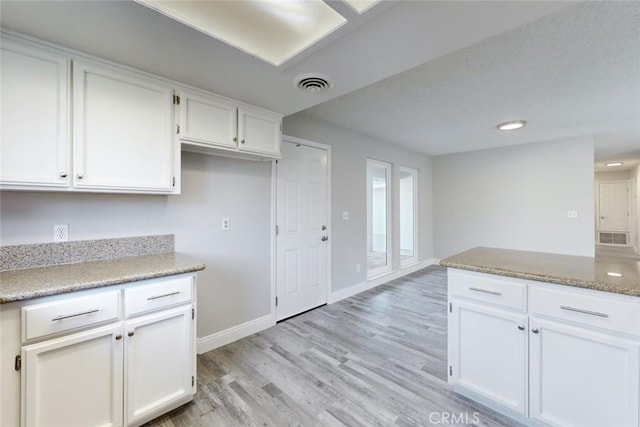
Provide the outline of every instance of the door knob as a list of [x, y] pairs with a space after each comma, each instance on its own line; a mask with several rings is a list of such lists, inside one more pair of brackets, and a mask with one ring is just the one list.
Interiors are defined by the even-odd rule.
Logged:
[[328, 240], [328, 236], [322, 236], [321, 238], [321, 242], [322, 241], [324, 242]]
[[326, 225], [322, 225], [321, 230], [323, 230], [323, 231], [327, 229], [327, 226]]

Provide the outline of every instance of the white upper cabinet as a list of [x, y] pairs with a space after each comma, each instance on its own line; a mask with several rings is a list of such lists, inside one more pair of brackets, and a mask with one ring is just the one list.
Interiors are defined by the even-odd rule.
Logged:
[[180, 90], [180, 109], [179, 119], [180, 129], [180, 141], [231, 148], [237, 148], [237, 109], [236, 105], [222, 98], [211, 95], [198, 93], [194, 91]]
[[69, 108], [70, 61], [67, 57], [7, 40], [3, 40], [1, 49], [2, 53], [0, 85], [2, 89], [1, 100], [0, 184], [5, 188], [34, 185], [52, 187], [65, 187], [69, 185], [71, 173], [70, 169]]
[[179, 138], [185, 150], [213, 154], [227, 155], [244, 158], [281, 158], [281, 115], [235, 102], [229, 99], [205, 92], [198, 92], [185, 89], [179, 91]]
[[275, 154], [279, 157], [281, 150], [281, 116], [274, 114], [270, 114], [260, 110], [244, 107], [238, 109], [238, 138], [240, 143], [239, 149], [243, 151], [269, 155]]
[[173, 184], [173, 88], [168, 83], [132, 72], [102, 65], [74, 61], [74, 124], [73, 128], [74, 144], [74, 186], [81, 188], [170, 192]]

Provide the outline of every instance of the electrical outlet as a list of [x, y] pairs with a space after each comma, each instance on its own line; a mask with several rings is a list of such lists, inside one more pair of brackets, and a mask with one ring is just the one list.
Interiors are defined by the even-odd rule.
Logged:
[[348, 211], [344, 211], [342, 214], [343, 220], [349, 220], [349, 213]]
[[578, 218], [578, 212], [576, 211], [567, 211], [567, 217], [570, 219], [574, 219]]
[[221, 225], [221, 229], [224, 231], [229, 231], [230, 229], [230, 223], [229, 218], [223, 218], [222, 221]]
[[53, 241], [56, 242], [64, 242], [68, 241], [69, 237], [68, 230], [68, 225], [64, 224], [66, 225], [54, 225], [54, 234]]

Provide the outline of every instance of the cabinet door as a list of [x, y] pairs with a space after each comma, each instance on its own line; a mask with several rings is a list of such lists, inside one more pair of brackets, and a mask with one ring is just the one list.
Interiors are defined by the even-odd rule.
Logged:
[[639, 344], [625, 339], [555, 322], [532, 318], [530, 324], [530, 341], [531, 353], [530, 380], [531, 386], [530, 417], [553, 426], [578, 426], [582, 427], [595, 426], [638, 426], [639, 373], [638, 368]]
[[235, 105], [221, 98], [189, 91], [183, 89], [180, 93], [180, 141], [231, 148], [235, 149], [237, 145], [237, 109]]
[[103, 327], [25, 347], [22, 350], [23, 365], [22, 370], [22, 427], [64, 427], [121, 426], [123, 397], [122, 389], [123, 355], [122, 324]]
[[2, 185], [13, 185], [63, 187], [68, 186], [71, 173], [69, 169], [70, 146], [69, 139], [69, 102], [70, 88], [69, 59], [49, 52], [2, 39], [1, 56], [0, 85], [2, 89], [1, 104], [0, 181]]
[[173, 93], [170, 85], [140, 74], [101, 65], [74, 62], [74, 187], [102, 190], [112, 190], [162, 192], [170, 192], [173, 184], [173, 128], [172, 124], [173, 110]]
[[281, 117], [277, 115], [254, 109], [244, 107], [238, 109], [238, 136], [240, 140], [239, 148], [241, 151], [252, 152], [278, 158], [281, 156]]
[[467, 303], [453, 301], [449, 327], [450, 357], [452, 384], [460, 386], [481, 395], [525, 416], [527, 412], [528, 390], [527, 372], [528, 360], [527, 317], [524, 315]]
[[193, 366], [192, 305], [189, 305], [155, 313], [125, 322], [126, 355], [125, 362], [125, 417], [126, 425], [139, 425], [192, 399]]

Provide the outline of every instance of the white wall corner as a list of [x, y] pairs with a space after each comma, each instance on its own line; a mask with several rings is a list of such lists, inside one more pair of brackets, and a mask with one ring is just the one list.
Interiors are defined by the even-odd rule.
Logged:
[[197, 338], [197, 353], [202, 354], [261, 331], [269, 328], [275, 324], [274, 317], [272, 314], [268, 314], [259, 318], [229, 328], [202, 338]]
[[439, 263], [439, 259], [433, 258], [427, 260], [421, 261], [400, 270], [394, 271], [383, 276], [371, 279], [334, 292], [329, 293], [328, 304], [332, 304], [360, 293], [374, 288], [380, 285], [384, 284], [412, 273], [426, 267]]

